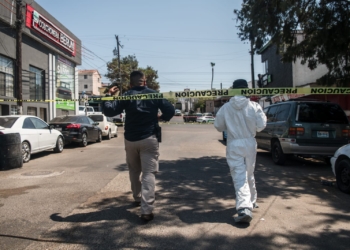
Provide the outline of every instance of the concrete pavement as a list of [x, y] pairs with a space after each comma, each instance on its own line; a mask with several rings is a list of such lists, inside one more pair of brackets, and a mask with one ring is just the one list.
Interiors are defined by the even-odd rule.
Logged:
[[[185, 125], [163, 125], [164, 139], [161, 145], [160, 172], [157, 176], [157, 185], [155, 219], [148, 223], [143, 223], [139, 218], [140, 212], [138, 207], [133, 207], [128, 174], [124, 159], [122, 136], [112, 140], [90, 145], [86, 148], [67, 148], [62, 155], [49, 154], [45, 156], [34, 159], [20, 170], [9, 171], [1, 174], [0, 203], [0, 216], [3, 220], [2, 211], [10, 209], [20, 202], [28, 206], [15, 210], [25, 212], [29, 216], [17, 216], [12, 213], [7, 213], [9, 221], [0, 233], [0, 241], [9, 242], [4, 249], [13, 249], [10, 242], [15, 242], [26, 249], [205, 249], [348, 249], [350, 240], [350, 196], [339, 191], [336, 187], [320, 185], [322, 180], [335, 181], [329, 165], [317, 161], [292, 159], [283, 166], [277, 166], [272, 163], [271, 155], [263, 151], [258, 152], [255, 177], [258, 191], [258, 202], [260, 207], [253, 212], [254, 217], [250, 225], [239, 225], [234, 222], [235, 209], [234, 190], [225, 157], [225, 145], [221, 140], [221, 133], [216, 132], [211, 125]], [[65, 174], [48, 178], [13, 179], [35, 170], [39, 171], [56, 170]], [[47, 199], [50, 194], [58, 196]], [[35, 235], [35, 225], [39, 229]], [[64, 203], [60, 207], [57, 202]], [[11, 227], [10, 222], [16, 224]], [[51, 166], [46, 166], [49, 161]]]

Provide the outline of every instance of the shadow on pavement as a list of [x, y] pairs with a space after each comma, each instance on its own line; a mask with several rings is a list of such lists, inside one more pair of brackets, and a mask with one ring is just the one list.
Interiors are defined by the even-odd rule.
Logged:
[[[320, 184], [321, 178], [332, 178], [331, 168], [323, 163], [296, 159], [292, 159], [284, 166], [273, 166], [270, 153], [258, 153], [255, 176], [258, 192], [258, 203], [267, 199], [280, 199], [288, 201], [305, 196], [312, 196], [323, 202], [323, 206], [330, 206], [340, 213], [336, 214], [326, 212], [316, 214], [320, 218], [313, 220], [309, 227], [313, 233], [308, 234], [286, 228], [282, 230], [272, 231], [268, 224], [263, 225], [269, 229], [265, 232], [254, 232], [261, 222], [255, 217], [250, 225], [236, 225], [232, 217], [236, 213], [232, 181], [225, 158], [219, 157], [185, 158], [174, 161], [161, 161], [160, 166], [161, 171], [157, 176], [157, 186], [155, 219], [146, 225], [139, 220], [139, 209], [130, 205], [131, 199], [131, 192], [109, 194], [111, 198], [105, 198], [85, 205], [81, 212], [62, 217], [56, 213], [51, 215], [51, 219], [65, 225], [55, 227], [42, 238], [52, 238], [72, 244], [84, 245], [84, 249], [224, 249], [279, 249], [283, 248], [294, 249], [347, 249], [350, 241], [350, 230], [346, 228], [339, 230], [332, 230], [332, 221], [350, 221], [350, 207], [349, 196], [342, 193], [334, 187], [325, 187]], [[286, 205], [281, 208], [281, 213], [290, 213], [297, 221], [300, 215], [297, 209], [313, 209]], [[259, 209], [268, 211], [268, 205], [262, 202]], [[122, 171], [127, 171], [125, 164], [116, 167]], [[319, 227], [324, 228], [317, 231], [312, 230]]]

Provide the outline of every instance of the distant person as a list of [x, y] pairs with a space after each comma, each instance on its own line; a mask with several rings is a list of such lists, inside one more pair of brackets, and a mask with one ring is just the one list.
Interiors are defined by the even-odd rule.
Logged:
[[[155, 174], [159, 169], [159, 164], [158, 160], [159, 154], [159, 143], [157, 137], [158, 119], [168, 121], [174, 116], [175, 110], [172, 104], [165, 99], [154, 99], [152, 100], [139, 100], [117, 101], [105, 101], [103, 104], [103, 111], [106, 116], [112, 117], [125, 111], [126, 114], [124, 139], [126, 155], [126, 160], [129, 170], [129, 174], [134, 201], [134, 205], [141, 206], [141, 218], [146, 221], [152, 220], [154, 216], [153, 213], [155, 198]], [[146, 79], [144, 74], [140, 71], [133, 71], [130, 75], [130, 86], [132, 88], [123, 95], [127, 95], [158, 93], [146, 87]], [[119, 90], [118, 87], [112, 87], [107, 94], [113, 95]], [[158, 109], [162, 113], [158, 118]]]
[[[229, 166], [235, 190], [236, 198], [236, 208], [238, 216], [234, 218], [236, 222], [249, 222], [253, 219], [252, 212], [253, 208], [257, 208], [257, 193], [255, 183], [254, 173], [257, 150], [257, 145], [255, 137], [256, 133], [264, 129], [266, 125], [266, 117], [261, 107], [258, 103], [251, 101], [244, 96], [236, 95], [221, 107], [216, 115], [214, 126], [220, 132], [227, 131], [227, 142], [226, 152], [227, 162]], [[240, 79], [233, 82], [233, 88], [248, 88], [247, 81]]]

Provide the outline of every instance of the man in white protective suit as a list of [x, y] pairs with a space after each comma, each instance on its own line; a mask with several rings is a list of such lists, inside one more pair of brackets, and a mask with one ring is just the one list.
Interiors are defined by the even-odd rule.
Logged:
[[[229, 166], [235, 190], [236, 198], [236, 208], [238, 216], [234, 218], [236, 222], [249, 222], [253, 219], [252, 212], [253, 208], [257, 208], [257, 193], [255, 183], [254, 173], [257, 150], [257, 145], [255, 137], [256, 133], [264, 129], [266, 125], [266, 116], [258, 103], [251, 101], [246, 96], [233, 96], [230, 100], [221, 107], [216, 116], [214, 124], [215, 128], [220, 132], [227, 131], [226, 152], [227, 162]], [[247, 81], [242, 79], [234, 80], [233, 88], [248, 88]]]

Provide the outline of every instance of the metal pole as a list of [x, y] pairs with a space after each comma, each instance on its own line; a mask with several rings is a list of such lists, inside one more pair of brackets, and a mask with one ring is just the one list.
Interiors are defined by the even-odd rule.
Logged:
[[122, 95], [123, 91], [122, 86], [123, 88], [122, 81], [121, 73], [120, 62], [120, 51], [119, 47], [121, 46], [119, 42], [119, 38], [120, 37], [116, 36], [117, 44], [117, 50], [118, 62], [118, 66], [119, 72], [118, 74], [120, 82], [120, 95]]
[[252, 84], [252, 88], [255, 88], [254, 72], [254, 56], [253, 43], [253, 39], [252, 37], [250, 41], [251, 43], [251, 52], [250, 50], [251, 56], [251, 70]]
[[16, 83], [17, 110], [17, 114], [21, 115], [23, 114], [22, 99], [22, 25], [23, 21], [22, 8], [22, 0], [17, 0], [16, 5], [16, 79], [17, 85]]

